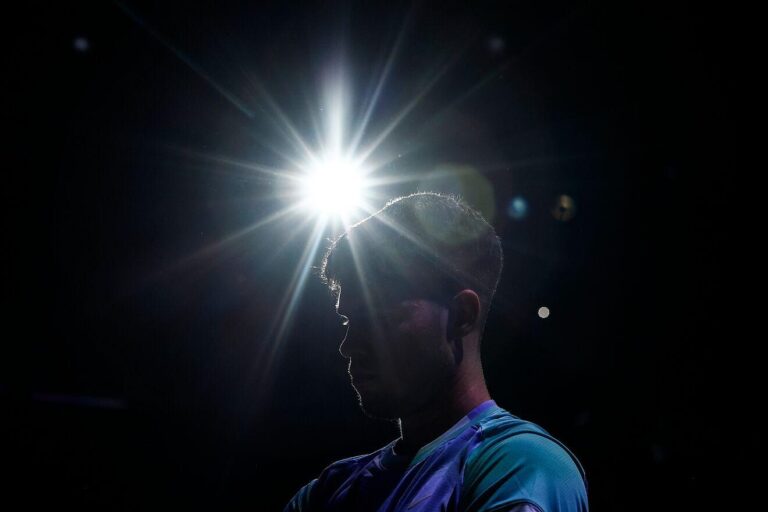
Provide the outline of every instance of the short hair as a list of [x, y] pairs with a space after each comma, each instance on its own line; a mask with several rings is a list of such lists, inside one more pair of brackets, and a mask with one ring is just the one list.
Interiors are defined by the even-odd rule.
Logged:
[[369, 283], [385, 283], [408, 289], [422, 298], [445, 297], [470, 287], [479, 295], [482, 306], [481, 330], [484, 323], [499, 281], [503, 264], [503, 254], [500, 240], [493, 228], [480, 213], [455, 196], [431, 192], [420, 192], [390, 200], [381, 210], [352, 226], [331, 242], [323, 257], [318, 275], [335, 295], [346, 279], [357, 279], [352, 271], [356, 271]]

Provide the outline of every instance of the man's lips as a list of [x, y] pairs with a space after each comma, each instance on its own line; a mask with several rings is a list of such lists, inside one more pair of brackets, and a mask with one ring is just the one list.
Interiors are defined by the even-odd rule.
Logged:
[[376, 386], [378, 382], [377, 378], [372, 375], [358, 375], [356, 374], [350, 377], [350, 384], [358, 389], [367, 388], [371, 386]]
[[373, 369], [377, 366], [373, 364], [365, 364], [365, 362], [359, 360], [355, 361], [350, 359], [348, 366], [348, 372], [353, 376], [362, 376], [371, 377], [377, 374]]

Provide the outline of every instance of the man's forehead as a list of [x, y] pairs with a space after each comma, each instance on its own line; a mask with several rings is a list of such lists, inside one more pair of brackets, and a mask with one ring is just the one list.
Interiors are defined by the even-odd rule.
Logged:
[[370, 308], [387, 307], [406, 300], [424, 299], [435, 300], [441, 300], [446, 294], [439, 282], [432, 278], [421, 276], [412, 276], [408, 278], [390, 275], [372, 277], [366, 276], [364, 281], [359, 278], [340, 281], [336, 305], [338, 309], [349, 311], [365, 306]]
[[360, 279], [353, 279], [341, 280], [339, 287], [340, 303], [345, 304], [355, 303], [364, 300], [375, 301], [396, 295], [405, 293], [406, 288], [399, 283], [393, 280], [381, 279], [377, 277], [366, 278], [364, 282]]

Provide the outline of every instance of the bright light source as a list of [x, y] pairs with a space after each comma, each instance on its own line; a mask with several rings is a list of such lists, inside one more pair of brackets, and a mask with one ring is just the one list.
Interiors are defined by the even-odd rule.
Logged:
[[538, 311], [538, 315], [540, 318], [545, 319], [549, 317], [550, 313], [549, 307], [543, 306], [541, 307], [540, 307]]
[[334, 156], [318, 160], [306, 169], [306, 175], [302, 181], [302, 195], [307, 207], [323, 215], [330, 215], [345, 216], [353, 213], [363, 205], [363, 193], [365, 188], [364, 171], [352, 160], [341, 157]]

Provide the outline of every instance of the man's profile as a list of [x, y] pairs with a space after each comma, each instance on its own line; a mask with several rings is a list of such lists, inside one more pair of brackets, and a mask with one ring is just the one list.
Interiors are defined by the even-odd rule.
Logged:
[[480, 511], [551, 512], [588, 510], [585, 475], [580, 463], [568, 449], [539, 426], [514, 416], [493, 402], [486, 387], [481, 361], [480, 344], [489, 308], [500, 277], [503, 257], [499, 237], [480, 214], [454, 197], [432, 193], [418, 193], [390, 201], [382, 210], [353, 226], [330, 245], [319, 273], [334, 294], [337, 312], [348, 329], [339, 351], [349, 362], [349, 374], [363, 412], [371, 417], [399, 421], [401, 436], [375, 452], [338, 461], [326, 467], [318, 477], [300, 489], [286, 506], [285, 511]]

